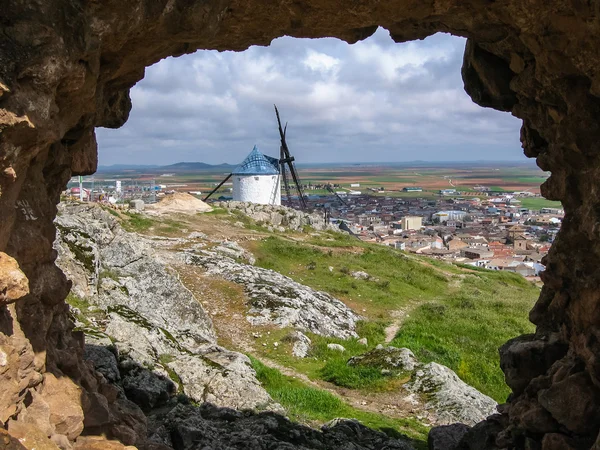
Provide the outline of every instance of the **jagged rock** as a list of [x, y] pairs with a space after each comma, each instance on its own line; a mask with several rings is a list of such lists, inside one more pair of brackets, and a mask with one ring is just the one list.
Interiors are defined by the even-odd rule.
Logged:
[[[74, 278], [74, 286], [91, 281], [96, 284], [90, 289], [80, 288], [90, 303], [99, 306], [105, 315], [102, 320], [103, 332], [91, 328], [91, 342], [113, 345], [121, 359], [119, 368], [114, 354], [105, 347], [91, 344], [85, 347], [84, 358], [92, 361], [96, 370], [107, 380], [118, 384], [128, 398], [145, 410], [158, 407], [168, 401], [178, 387], [197, 402], [212, 401], [223, 406], [281, 410], [257, 381], [247, 357], [212, 344], [214, 333], [211, 322], [199, 303], [194, 297], [165, 266], [146, 240], [121, 229], [114, 218], [97, 207], [80, 206], [63, 208], [58, 220], [60, 235], [56, 244], [60, 254], [59, 262], [74, 274], [74, 265], [84, 275]], [[225, 243], [223, 248], [242, 255], [245, 251], [236, 243]], [[105, 416], [97, 415], [90, 427], [97, 428], [104, 425], [108, 411]], [[100, 400], [91, 394], [88, 401], [96, 402], [101, 410]], [[98, 336], [109, 336], [112, 340], [108, 340]]]
[[57, 218], [58, 235], [55, 244], [59, 256], [57, 261], [74, 283], [73, 290], [76, 294], [105, 309], [127, 305], [128, 309], [143, 317], [152, 326], [169, 330], [172, 336], [183, 346], [192, 350], [198, 345], [214, 341], [215, 337], [211, 322], [201, 305], [157, 257], [150, 243], [139, 236], [123, 231], [114, 217], [97, 206], [79, 205], [61, 206], [61, 213]]
[[357, 336], [355, 326], [360, 317], [343, 303], [324, 292], [314, 290], [274, 271], [236, 262], [230, 258], [221, 256], [211, 252], [202, 251], [197, 254], [186, 254], [182, 256], [187, 263], [204, 267], [210, 276], [218, 276], [243, 286], [249, 298], [248, 320], [254, 325], [273, 324], [283, 327], [291, 327], [321, 335], [344, 339]]
[[115, 354], [106, 347], [101, 345], [95, 345], [87, 343], [84, 348], [84, 359], [92, 361], [96, 370], [100, 372], [109, 382], [114, 383], [120, 381], [120, 374], [118, 366], [118, 362]]
[[128, 399], [134, 402], [144, 410], [149, 410], [166, 403], [175, 393], [175, 386], [173, 382], [167, 378], [156, 374], [147, 369], [138, 366], [129, 369], [123, 377], [122, 382], [123, 388]]
[[415, 371], [411, 380], [403, 386], [410, 391], [426, 396], [427, 401], [425, 407], [435, 419], [437, 424], [450, 424], [456, 422], [461, 422], [469, 425], [473, 425], [496, 412], [496, 402], [465, 383], [450, 369], [437, 363], [428, 363]]
[[348, 362], [348, 365], [355, 366], [370, 366], [394, 372], [403, 371], [413, 371], [418, 363], [417, 359], [409, 349], [403, 348], [397, 348], [392, 346], [382, 347], [378, 347], [366, 353], [352, 357]]
[[334, 351], [345, 352], [346, 349], [341, 345], [339, 344], [333, 343], [329, 343], [328, 345], [327, 343], [327, 348]]
[[245, 260], [250, 264], [254, 264], [256, 261], [253, 255], [240, 246], [237, 242], [233, 241], [226, 241], [211, 249], [216, 252], [223, 254], [232, 258], [236, 258]]
[[238, 409], [250, 409], [283, 411], [280, 405], [273, 401], [256, 379], [256, 373], [252, 368], [249, 358], [239, 353], [229, 351], [217, 345], [206, 345], [198, 354], [182, 356], [167, 364], [182, 382], [184, 393], [197, 402], [209, 402], [216, 405]]
[[13, 438], [17, 440], [18, 446], [11, 447], [6, 440], [2, 440], [2, 434], [0, 434], [0, 445], [2, 449], [27, 450], [60, 450], [60, 448], [44, 433], [38, 428], [35, 425], [11, 420], [8, 424], [8, 431]]
[[207, 449], [242, 449], [265, 450], [270, 449], [303, 450], [414, 450], [407, 439], [391, 438], [383, 433], [372, 430], [353, 420], [340, 419], [323, 426], [321, 431], [291, 422], [283, 416], [270, 412], [261, 413], [241, 412], [226, 408], [219, 408], [209, 404], [204, 404], [199, 407], [179, 404], [166, 413], [151, 418], [151, 441], [172, 446], [178, 450], [192, 450], [198, 448], [199, 441]]
[[556, 421], [570, 431], [580, 434], [597, 431], [600, 427], [600, 390], [594, 386], [587, 373], [580, 372], [557, 381], [548, 388], [540, 390], [537, 397], [540, 405], [548, 411]]
[[459, 444], [464, 436], [469, 431], [470, 427], [464, 424], [457, 423], [457, 424], [448, 425], [433, 427], [430, 431], [428, 437], [428, 450], [460, 450]]
[[16, 260], [3, 252], [0, 252], [0, 305], [12, 303], [29, 293], [29, 285], [28, 280], [24, 273], [20, 269]]

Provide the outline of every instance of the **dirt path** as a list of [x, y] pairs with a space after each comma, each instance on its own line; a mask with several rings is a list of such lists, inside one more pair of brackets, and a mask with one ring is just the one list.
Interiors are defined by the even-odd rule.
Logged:
[[[405, 380], [399, 380], [398, 386], [384, 392], [370, 392], [340, 387], [326, 381], [310, 379], [306, 374], [271, 359], [257, 348], [263, 340], [258, 340], [255, 336], [264, 336], [269, 330], [264, 327], [253, 327], [246, 319], [247, 308], [246, 303], [247, 299], [242, 287], [236, 284], [222, 279], [205, 276], [203, 268], [183, 264], [176, 257], [177, 251], [189, 245], [181, 242], [165, 240], [157, 249], [177, 274], [182, 282], [194, 295], [203, 306], [211, 319], [217, 335], [219, 344], [231, 350], [252, 354], [268, 367], [277, 369], [284, 375], [298, 379], [308, 386], [327, 391], [352, 407], [367, 412], [381, 414], [394, 418], [418, 417], [426, 420], [422, 408], [416, 396], [408, 393], [400, 387]], [[407, 314], [408, 309], [391, 312], [394, 321], [386, 330], [386, 343], [390, 342], [395, 336]], [[229, 235], [233, 230], [219, 230], [221, 235]], [[201, 226], [195, 230], [204, 231]]]

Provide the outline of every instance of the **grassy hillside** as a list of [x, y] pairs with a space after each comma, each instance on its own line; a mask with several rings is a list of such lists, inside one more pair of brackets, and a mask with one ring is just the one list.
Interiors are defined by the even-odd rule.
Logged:
[[[365, 318], [360, 331], [361, 336], [368, 336], [369, 348], [384, 341], [384, 328], [394, 321], [398, 322], [399, 330], [390, 345], [409, 347], [422, 361], [435, 361], [450, 367], [465, 381], [502, 403], [510, 391], [504, 383], [497, 350], [505, 341], [519, 334], [533, 332], [533, 327], [526, 319], [540, 290], [517, 274], [472, 269], [411, 255], [382, 246], [364, 243], [348, 236], [332, 233], [295, 241], [282, 236], [271, 236], [252, 245], [259, 266], [276, 270], [299, 282], [330, 293], [344, 301]], [[366, 350], [354, 340], [344, 342], [311, 335], [315, 346], [311, 358], [299, 361], [285, 355], [283, 348], [268, 356], [277, 358], [314, 378], [320, 378], [348, 388], [383, 390], [393, 388], [380, 372], [348, 367], [345, 363], [350, 356]], [[348, 351], [341, 355], [326, 348], [328, 342], [340, 342]], [[371, 279], [356, 279], [351, 273], [362, 270], [370, 275]], [[274, 332], [272, 340], [282, 337]]]

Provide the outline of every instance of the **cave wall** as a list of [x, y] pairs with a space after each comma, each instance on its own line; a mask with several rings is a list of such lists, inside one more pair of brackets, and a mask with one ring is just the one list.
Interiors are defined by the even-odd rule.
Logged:
[[[545, 197], [563, 202], [566, 214], [563, 226], [545, 262], [544, 288], [529, 318], [537, 325], [536, 335], [518, 337], [501, 348], [501, 365], [513, 393], [501, 414], [473, 429], [466, 448], [588, 448], [595, 444], [600, 426], [600, 274], [600, 200], [600, 123], [600, 3], [596, 0], [386, 0], [0, 0], [0, 279], [0, 420], [10, 430], [27, 423], [58, 441], [76, 439], [85, 424], [131, 445], [143, 439], [143, 421], [124, 420], [123, 408], [107, 400], [104, 384], [81, 359], [82, 336], [72, 332], [64, 300], [71, 286], [54, 264], [54, 217], [59, 196], [71, 175], [94, 173], [98, 161], [94, 127], [122, 127], [131, 109], [129, 89], [144, 76], [144, 68], [164, 58], [206, 49], [241, 51], [251, 45], [268, 45], [276, 36], [337, 37], [351, 43], [365, 38], [383, 25], [397, 42], [420, 39], [440, 31], [468, 37], [462, 72], [466, 91], [478, 105], [510, 112], [524, 121], [521, 132], [524, 153], [552, 175], [541, 188]], [[58, 403], [66, 413], [55, 413]]]

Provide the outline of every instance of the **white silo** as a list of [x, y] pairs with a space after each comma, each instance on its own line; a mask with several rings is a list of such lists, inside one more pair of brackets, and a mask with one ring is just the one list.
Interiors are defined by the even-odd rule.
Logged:
[[233, 181], [233, 200], [238, 201], [262, 204], [281, 205], [280, 178], [280, 173], [279, 160], [275, 158], [263, 155], [255, 145], [253, 150], [240, 165], [236, 167], [232, 173]]

